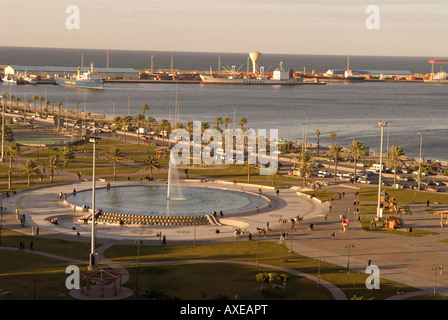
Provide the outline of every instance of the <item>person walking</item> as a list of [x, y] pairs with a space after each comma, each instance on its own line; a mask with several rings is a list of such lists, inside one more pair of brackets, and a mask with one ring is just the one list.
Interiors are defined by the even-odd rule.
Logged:
[[162, 244], [166, 244], [166, 237], [167, 236], [163, 235], [162, 242]]

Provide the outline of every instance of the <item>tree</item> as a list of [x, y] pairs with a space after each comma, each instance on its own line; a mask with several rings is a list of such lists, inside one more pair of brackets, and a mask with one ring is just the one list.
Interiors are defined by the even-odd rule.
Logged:
[[126, 131], [128, 131], [128, 128], [130, 124], [132, 121], [132, 117], [127, 115], [121, 119], [121, 123], [123, 132], [123, 140], [125, 143], [126, 139]]
[[331, 142], [331, 146], [333, 146], [334, 142], [334, 138], [337, 134], [334, 132], [330, 132], [329, 134]]
[[242, 131], [244, 129], [244, 125], [247, 123], [247, 119], [243, 117], [239, 119], [238, 123], [241, 127]]
[[62, 167], [58, 156], [56, 155], [50, 155], [48, 159], [44, 164], [44, 167], [48, 169], [48, 171], [50, 178], [50, 184], [51, 182], [52, 184], [55, 171], [62, 171]]
[[256, 166], [254, 164], [250, 163], [247, 161], [246, 160], [242, 172], [247, 172], [247, 182], [250, 183], [250, 175], [256, 168]]
[[216, 125], [212, 128], [219, 130], [220, 130], [220, 124], [223, 124], [223, 120], [222, 117], [216, 117], [214, 120], [214, 124]]
[[12, 190], [12, 181], [11, 177], [12, 173], [12, 164], [15, 157], [16, 156], [20, 154], [20, 147], [16, 142], [12, 141], [8, 143], [7, 147], [6, 152], [9, 156], [10, 161], [9, 165], [8, 176], [8, 189], [11, 190]]
[[270, 278], [268, 273], [266, 272], [262, 273], [258, 273], [256, 276], [256, 280], [259, 284], [260, 282], [260, 288], [262, 289], [264, 285], [265, 284], [269, 282], [269, 278]]
[[[39, 97], [37, 96], [32, 96], [32, 99], [34, 103], [34, 113], [36, 113], [37, 109], [36, 102], [38, 101]], [[62, 106], [62, 101], [61, 104]]]
[[227, 117], [224, 119], [225, 129], [229, 128], [228, 127], [229, 124], [230, 126], [231, 120], [229, 117]]
[[66, 146], [60, 151], [59, 155], [59, 159], [63, 161], [64, 165], [64, 167], [67, 167], [69, 161], [75, 158], [75, 155], [73, 151], [70, 146]]
[[40, 175], [41, 172], [35, 162], [31, 160], [27, 160], [22, 166], [20, 173], [26, 174], [27, 176], [28, 186], [30, 186], [31, 180], [32, 175]]
[[353, 156], [354, 164], [354, 182], [352, 183], [356, 184], [357, 178], [357, 160], [360, 158], [365, 158], [366, 150], [366, 148], [363, 143], [357, 140], [354, 140], [350, 143], [349, 148], [349, 154], [352, 158]]
[[339, 159], [343, 149], [339, 144], [334, 144], [330, 149], [330, 154], [334, 159], [334, 181], [336, 182], [337, 167]]
[[392, 145], [388, 150], [388, 154], [386, 160], [387, 165], [393, 167], [394, 169], [394, 187], [396, 184], [397, 170], [401, 165], [405, 165], [404, 162], [403, 158], [405, 154], [405, 152], [401, 147]]
[[147, 104], [143, 104], [141, 107], [143, 118], [145, 118], [145, 114], [146, 110], [149, 110], [150, 108]]
[[302, 150], [296, 158], [296, 162], [294, 164], [294, 169], [298, 170], [299, 172], [299, 176], [303, 178], [303, 185], [306, 185], [306, 180], [307, 176], [310, 176], [315, 173], [316, 168], [313, 162], [312, 163], [312, 158], [310, 154], [306, 151]]
[[271, 179], [272, 185], [273, 187], [275, 183], [275, 180], [279, 179], [283, 179], [283, 177], [278, 171], [269, 176], [270, 181]]
[[321, 134], [318, 128], [315, 132], [315, 133], [317, 137], [317, 156], [319, 156], [320, 143], [319, 138], [320, 134]]
[[113, 165], [113, 176], [114, 182], [116, 179], [116, 163], [121, 160], [124, 159], [124, 155], [119, 147], [115, 146], [116, 147], [112, 147], [107, 153], [106, 151], [106, 156], [108, 157], [110, 161]]
[[158, 157], [152, 156], [154, 155], [149, 155], [147, 160], [145, 161], [144, 166], [144, 170], [149, 170], [150, 172], [150, 177], [151, 181], [153, 177], [153, 174], [152, 176], [153, 170], [160, 170], [161, 167], [157, 158]]

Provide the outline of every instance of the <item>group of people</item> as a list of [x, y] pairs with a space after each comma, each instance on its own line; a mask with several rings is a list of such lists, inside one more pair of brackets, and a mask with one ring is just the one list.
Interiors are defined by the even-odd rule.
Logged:
[[[24, 251], [25, 249], [25, 243], [24, 241], [20, 241], [19, 246], [19, 251]], [[30, 243], [30, 249], [31, 251], [34, 250], [34, 245], [32, 240]]]

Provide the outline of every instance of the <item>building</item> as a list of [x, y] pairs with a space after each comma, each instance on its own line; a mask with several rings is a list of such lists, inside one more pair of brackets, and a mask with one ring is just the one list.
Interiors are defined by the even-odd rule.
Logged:
[[[14, 65], [12, 66], [8, 66], [4, 68], [5, 75], [18, 76], [22, 74], [35, 75], [41, 79], [52, 79], [56, 75], [62, 76], [66, 75], [69, 76], [78, 73], [78, 67], [65, 67], [43, 66], [20, 66]], [[94, 70], [102, 75], [103, 79], [108, 80], [119, 80], [124, 79], [135, 80], [140, 78], [139, 72], [135, 69], [131, 68], [94, 68]], [[89, 68], [85, 67], [81, 69], [81, 73], [86, 72]]]

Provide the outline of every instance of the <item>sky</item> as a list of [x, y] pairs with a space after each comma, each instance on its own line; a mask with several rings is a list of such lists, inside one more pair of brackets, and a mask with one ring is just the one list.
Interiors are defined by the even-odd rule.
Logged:
[[[295, 54], [325, 54], [403, 56], [448, 56], [448, 0], [411, 1], [397, 0], [222, 0], [45, 0], [0, 0], [0, 11], [9, 18], [3, 25], [2, 46], [11, 46], [69, 48], [89, 49], [212, 52], [232, 52], [243, 53], [257, 50], [264, 53]], [[370, 5], [375, 6], [375, 11], [366, 11]], [[375, 26], [377, 28], [367, 28], [366, 21]], [[66, 10], [75, 5], [78, 11]], [[79, 27], [73, 28], [78, 21]]]

